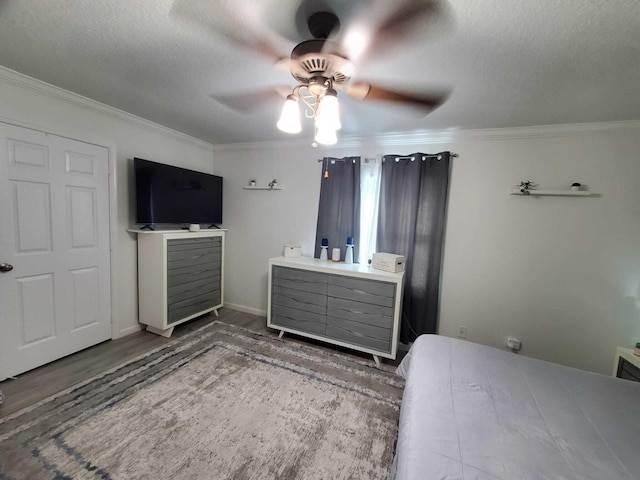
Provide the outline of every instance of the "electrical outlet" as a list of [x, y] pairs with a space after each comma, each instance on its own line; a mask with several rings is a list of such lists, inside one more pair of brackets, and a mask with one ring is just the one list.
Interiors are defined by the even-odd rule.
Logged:
[[461, 339], [466, 339], [467, 333], [467, 327], [465, 326], [459, 326], [458, 329], [457, 337]]
[[506, 344], [508, 348], [515, 352], [520, 351], [521, 347], [521, 343], [519, 339], [515, 337], [508, 337], [507, 340]]

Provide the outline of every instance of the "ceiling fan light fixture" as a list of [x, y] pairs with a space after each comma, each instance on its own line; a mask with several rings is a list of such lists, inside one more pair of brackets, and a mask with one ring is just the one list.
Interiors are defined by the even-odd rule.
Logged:
[[300, 111], [298, 105], [298, 99], [294, 94], [288, 95], [283, 107], [281, 115], [277, 123], [278, 129], [286, 133], [294, 134], [299, 133], [302, 129], [300, 115]]
[[339, 112], [339, 105], [336, 90], [329, 88], [319, 102], [319, 104], [315, 120], [315, 125], [318, 130], [324, 130], [326, 129], [336, 131], [340, 129], [342, 125], [341, 124]]
[[333, 145], [337, 143], [337, 135], [335, 130], [326, 127], [324, 128], [317, 128], [316, 131], [315, 140], [318, 144], [329, 145]]

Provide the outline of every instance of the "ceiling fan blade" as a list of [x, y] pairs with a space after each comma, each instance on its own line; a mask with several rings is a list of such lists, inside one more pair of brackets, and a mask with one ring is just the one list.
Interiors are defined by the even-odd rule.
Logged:
[[407, 0], [395, 4], [394, 8], [383, 21], [378, 24], [375, 35], [386, 39], [402, 36], [406, 33], [406, 30], [426, 20], [436, 19], [440, 19], [444, 12], [445, 4], [439, 0]]
[[347, 86], [347, 95], [354, 100], [369, 101], [382, 101], [398, 103], [428, 111], [432, 111], [445, 103], [451, 92], [446, 92], [426, 94], [413, 94], [405, 93], [389, 90], [364, 82], [355, 82]]
[[286, 39], [264, 25], [260, 20], [263, 16], [255, 2], [243, 3], [229, 1], [193, 0], [175, 0], [169, 13], [172, 17], [189, 25], [201, 28], [209, 32], [220, 35], [239, 46], [255, 52], [275, 62], [287, 57], [293, 45], [291, 41]]
[[287, 94], [291, 93], [292, 87], [282, 87], [264, 89], [248, 93], [225, 95], [211, 95], [211, 98], [222, 105], [238, 113], [245, 114], [254, 113], [267, 108], [271, 108], [283, 102]]
[[423, 41], [425, 36], [441, 31], [450, 25], [452, 17], [451, 10], [446, 0], [402, 0], [393, 2], [383, 1], [377, 2], [372, 6], [367, 4], [354, 14], [347, 26], [331, 39], [340, 43], [352, 61], [361, 61], [368, 57], [379, 57], [391, 49], [403, 46], [410, 46], [409, 36], [420, 28], [420, 40]]

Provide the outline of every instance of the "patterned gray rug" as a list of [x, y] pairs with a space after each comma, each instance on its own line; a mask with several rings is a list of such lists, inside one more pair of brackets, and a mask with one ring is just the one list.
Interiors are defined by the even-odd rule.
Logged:
[[401, 377], [375, 368], [372, 362], [360, 361], [324, 349], [269, 337], [215, 321], [156, 350], [0, 421], [0, 479], [248, 479], [386, 479], [392, 458], [403, 385]]

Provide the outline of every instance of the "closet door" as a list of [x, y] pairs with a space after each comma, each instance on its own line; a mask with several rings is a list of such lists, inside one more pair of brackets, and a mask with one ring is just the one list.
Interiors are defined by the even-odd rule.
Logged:
[[108, 152], [106, 148], [23, 128], [0, 123], [0, 334], [2, 353], [0, 360], [0, 378], [18, 374], [111, 338]]

